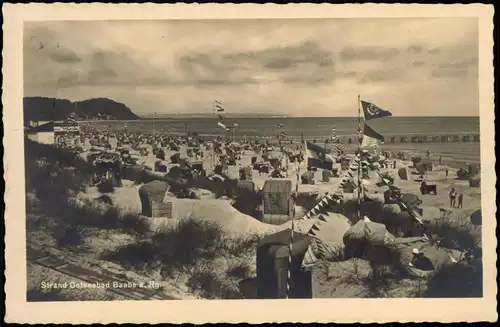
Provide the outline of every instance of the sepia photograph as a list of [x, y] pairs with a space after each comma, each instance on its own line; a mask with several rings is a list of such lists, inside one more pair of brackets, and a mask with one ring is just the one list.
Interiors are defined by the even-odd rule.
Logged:
[[123, 19], [38, 19], [22, 21], [22, 48], [18, 58], [22, 79], [22, 107], [16, 108], [23, 124], [16, 135], [19, 175], [6, 184], [23, 182], [24, 193], [15, 204], [25, 216], [24, 262], [25, 276], [24, 300], [28, 304], [71, 303], [136, 301], [166, 305], [176, 300], [403, 299], [484, 299], [485, 291], [482, 213], [486, 210], [488, 234], [494, 230], [494, 158], [490, 125], [482, 126], [484, 109], [493, 120], [492, 94], [481, 104], [480, 71], [480, 18], [471, 15], [404, 17], [382, 15], [367, 17], [252, 17]]

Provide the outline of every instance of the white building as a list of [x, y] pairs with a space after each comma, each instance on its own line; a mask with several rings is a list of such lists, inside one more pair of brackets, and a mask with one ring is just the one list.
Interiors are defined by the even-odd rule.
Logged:
[[55, 140], [54, 123], [52, 122], [47, 122], [43, 124], [37, 124], [37, 126], [27, 129], [27, 137], [31, 140], [39, 143], [46, 144], [55, 144]]

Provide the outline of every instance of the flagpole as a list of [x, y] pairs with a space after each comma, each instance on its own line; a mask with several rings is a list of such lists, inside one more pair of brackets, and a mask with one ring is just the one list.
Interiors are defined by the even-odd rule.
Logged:
[[155, 137], [155, 124], [156, 112], [154, 112], [153, 121], [153, 137]]
[[[211, 166], [212, 172], [215, 172], [215, 140], [214, 140], [211, 151]], [[216, 106], [215, 99], [215, 93], [214, 95], [214, 99], [212, 108], [213, 116], [213, 126], [212, 130], [215, 132], [214, 128], [215, 128], [216, 117], [215, 110]], [[215, 135], [214, 136], [215, 138]]]
[[362, 199], [361, 194], [362, 187], [361, 182], [362, 167], [361, 146], [362, 139], [361, 122], [361, 115], [360, 100], [360, 96], [358, 93], [358, 153], [359, 157], [358, 170], [358, 175], [357, 179], [358, 187], [357, 198], [358, 220], [362, 220], [362, 211], [361, 207], [362, 203], [361, 204]]

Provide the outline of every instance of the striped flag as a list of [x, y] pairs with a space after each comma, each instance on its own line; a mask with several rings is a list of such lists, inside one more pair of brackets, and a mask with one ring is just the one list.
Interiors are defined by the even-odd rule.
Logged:
[[285, 132], [281, 132], [280, 135], [280, 136], [285, 137], [289, 135]]
[[218, 121], [217, 126], [225, 130], [229, 129], [227, 128], [223, 123], [219, 122]]
[[330, 170], [332, 170], [334, 160], [332, 156], [326, 153], [326, 149], [312, 143], [305, 141], [305, 150], [307, 157], [307, 165], [310, 167], [315, 167]]
[[380, 134], [377, 132], [367, 124], [365, 122], [364, 126], [364, 130], [362, 138], [361, 148], [371, 148], [378, 147], [378, 143], [384, 141], [384, 136]]
[[222, 103], [216, 100], [215, 103], [215, 107], [217, 112], [224, 112], [225, 110], [222, 105]]

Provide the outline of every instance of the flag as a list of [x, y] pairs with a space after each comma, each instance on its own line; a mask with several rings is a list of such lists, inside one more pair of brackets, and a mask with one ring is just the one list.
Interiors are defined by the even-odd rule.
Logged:
[[326, 153], [326, 149], [323, 148], [307, 141], [305, 141], [305, 147], [307, 158], [307, 163], [308, 167], [313, 167], [325, 169], [332, 170], [333, 166], [333, 160], [332, 156]]
[[382, 142], [384, 141], [384, 137], [380, 134], [374, 130], [367, 124], [365, 122], [364, 127], [364, 131], [362, 141], [361, 148], [371, 148], [376, 147], [378, 146], [378, 142]]
[[282, 137], [286, 137], [288, 134], [285, 132], [281, 132], [280, 134]]
[[282, 124], [278, 124], [277, 127], [280, 128], [284, 127], [284, 125]]
[[379, 107], [371, 103], [365, 101], [361, 101], [362, 106], [363, 108], [365, 119], [367, 120], [385, 117], [392, 116], [392, 114], [390, 111], [382, 109]]
[[215, 99], [215, 103], [216, 111], [219, 112], [224, 112], [225, 110], [222, 105], [222, 103], [216, 100]]
[[224, 119], [224, 117], [220, 114], [218, 115], [219, 121], [223, 121]]
[[227, 128], [223, 123], [219, 122], [218, 121], [217, 126], [225, 130], [227, 130]]

